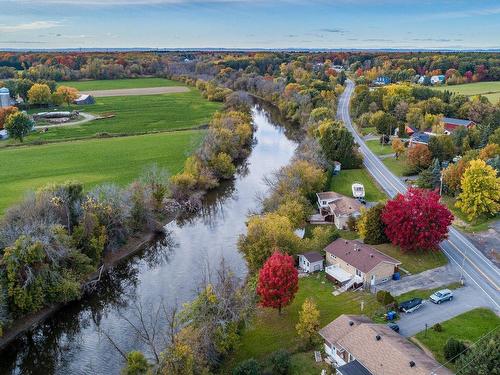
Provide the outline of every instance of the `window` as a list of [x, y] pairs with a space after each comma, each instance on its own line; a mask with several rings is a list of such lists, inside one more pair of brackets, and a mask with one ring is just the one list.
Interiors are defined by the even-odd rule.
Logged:
[[356, 274], [357, 276], [362, 277], [362, 272], [357, 269], [356, 270]]

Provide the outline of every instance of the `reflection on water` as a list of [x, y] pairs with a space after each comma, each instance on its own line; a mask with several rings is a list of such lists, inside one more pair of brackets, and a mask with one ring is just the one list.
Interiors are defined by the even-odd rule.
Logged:
[[205, 197], [200, 212], [182, 217], [166, 226], [166, 235], [157, 238], [140, 252], [104, 276], [99, 288], [78, 301], [67, 306], [29, 332], [23, 335], [0, 354], [0, 374], [118, 374], [123, 363], [122, 358], [102, 333], [108, 332], [122, 351], [145, 350], [143, 343], [138, 340], [130, 326], [124, 322], [124, 317], [134, 321], [134, 307], [138, 304], [148, 306], [162, 301], [167, 305], [180, 304], [190, 300], [195, 296], [197, 284], [206, 273], [207, 264], [214, 268], [223, 257], [241, 279], [246, 275], [245, 263], [236, 246], [238, 236], [244, 232], [247, 214], [257, 208], [256, 195], [266, 192], [263, 177], [289, 162], [295, 150], [295, 143], [286, 137], [294, 138], [292, 133], [280, 126], [276, 115], [260, 107], [254, 107], [253, 120], [257, 127], [255, 146], [234, 180], [226, 182]]

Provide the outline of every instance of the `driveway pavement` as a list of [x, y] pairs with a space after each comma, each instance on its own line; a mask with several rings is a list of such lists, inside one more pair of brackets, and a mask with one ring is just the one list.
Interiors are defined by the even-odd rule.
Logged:
[[461, 288], [454, 290], [454, 299], [443, 303], [439, 305], [433, 303], [427, 300], [421, 308], [409, 314], [402, 313], [400, 320], [396, 322], [400, 328], [400, 334], [407, 337], [412, 336], [421, 331], [425, 330], [426, 323], [430, 329], [434, 324], [443, 322], [472, 309], [480, 307], [495, 308], [485, 300], [480, 290], [472, 283]]
[[376, 290], [385, 290], [390, 292], [394, 296], [398, 296], [404, 293], [417, 289], [434, 289], [456, 282], [460, 281], [460, 270], [456, 265], [449, 263], [448, 265], [425, 271], [421, 273], [404, 277], [400, 280], [391, 280], [376, 286]]

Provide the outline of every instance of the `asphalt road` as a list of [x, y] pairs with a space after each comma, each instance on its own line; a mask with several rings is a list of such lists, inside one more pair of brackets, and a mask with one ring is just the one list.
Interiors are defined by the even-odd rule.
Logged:
[[[498, 268], [489, 260], [461, 233], [456, 229], [450, 226], [448, 239], [442, 242], [440, 246], [443, 251], [452, 263], [456, 264], [460, 268], [466, 282], [473, 283], [483, 298], [487, 299], [488, 305], [493, 306], [496, 311], [500, 313], [500, 273]], [[346, 127], [353, 135], [356, 142], [360, 145], [360, 150], [364, 157], [364, 163], [366, 168], [384, 190], [389, 197], [393, 197], [399, 193], [405, 193], [407, 189], [406, 185], [385, 166], [381, 161], [367, 146], [359, 135], [355, 130], [352, 124], [349, 112], [349, 104], [354, 88], [354, 83], [348, 79], [346, 82], [346, 89], [339, 99], [337, 118], [343, 121]]]

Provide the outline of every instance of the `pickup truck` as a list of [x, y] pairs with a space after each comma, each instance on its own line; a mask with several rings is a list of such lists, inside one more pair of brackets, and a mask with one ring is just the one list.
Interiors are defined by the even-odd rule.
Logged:
[[410, 313], [420, 308], [423, 304], [423, 300], [419, 298], [414, 298], [403, 302], [399, 304], [399, 310], [406, 313]]

